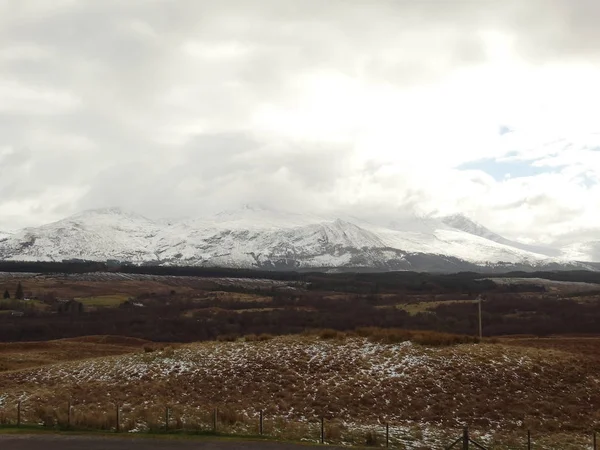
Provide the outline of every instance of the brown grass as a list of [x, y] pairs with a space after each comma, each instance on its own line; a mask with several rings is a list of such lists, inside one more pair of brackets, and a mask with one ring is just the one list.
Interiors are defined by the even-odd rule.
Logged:
[[84, 337], [51, 341], [35, 342], [0, 343], [0, 372], [43, 366], [59, 362], [125, 354], [135, 352], [147, 345], [156, 345], [144, 340], [119, 336], [89, 336]]
[[[480, 343], [479, 338], [474, 336], [460, 335], [423, 330], [409, 330], [394, 328], [363, 327], [349, 332], [330, 329], [311, 329], [307, 330], [302, 334], [305, 336], [317, 336], [322, 339], [327, 340], [343, 340], [347, 338], [357, 336], [367, 338], [371, 341], [387, 344], [395, 344], [409, 341], [413, 343], [425, 346], [438, 347], [449, 346], [463, 344]], [[497, 343], [496, 339], [486, 339], [485, 343]]]
[[[73, 403], [72, 424], [80, 428], [111, 429], [115, 427], [115, 403], [121, 404], [122, 430], [164, 430], [165, 408], [171, 407], [170, 427], [192, 431], [211, 430], [214, 407], [219, 409], [219, 431], [249, 434], [257, 433], [259, 409], [265, 409], [265, 430], [269, 435], [317, 440], [319, 435], [318, 417], [325, 416], [327, 442], [382, 445], [384, 423], [403, 424], [403, 436], [419, 442], [431, 436], [431, 432], [419, 434], [422, 427], [453, 430], [467, 423], [475, 429], [519, 430], [530, 427], [540, 434], [580, 433], [600, 424], [600, 395], [597, 391], [598, 366], [585, 354], [567, 351], [576, 348], [570, 343], [559, 349], [525, 345], [528, 341], [545, 342], [525, 338], [495, 345], [446, 345], [456, 339], [433, 334], [424, 341], [434, 341], [434, 346], [410, 345], [403, 338], [416, 338], [419, 333], [396, 330], [362, 329], [353, 336], [330, 330], [321, 330], [318, 335], [279, 337], [250, 336], [235, 342], [208, 343], [157, 348], [148, 354], [138, 349], [136, 354], [61, 364], [0, 374], [0, 386], [5, 396], [4, 406], [0, 408], [0, 423], [15, 422], [15, 401], [23, 397], [23, 416], [26, 423], [44, 424], [49, 427], [64, 426], [69, 398]], [[103, 339], [111, 343], [111, 338], [87, 338], [96, 346]], [[589, 340], [588, 346], [598, 345], [597, 341]], [[70, 342], [82, 346], [90, 342]]]

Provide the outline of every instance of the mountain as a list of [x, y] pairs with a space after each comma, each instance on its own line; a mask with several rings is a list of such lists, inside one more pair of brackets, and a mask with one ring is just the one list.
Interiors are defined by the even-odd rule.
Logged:
[[61, 261], [67, 259], [105, 260], [116, 259], [138, 263], [156, 259], [153, 251], [155, 236], [162, 230], [155, 223], [139, 215], [123, 211], [117, 207], [83, 212], [63, 220], [36, 228], [26, 228], [13, 234], [0, 243], [0, 259], [36, 261]]
[[87, 211], [51, 224], [21, 230], [0, 241], [0, 260], [58, 261], [76, 259], [104, 261], [109, 260], [168, 265], [226, 266], [243, 268], [353, 270], [483, 271], [585, 268], [589, 266], [528, 249], [507, 240], [465, 218], [414, 218], [383, 227], [352, 218], [323, 217], [278, 211], [246, 204], [241, 209], [225, 211], [210, 217], [184, 220], [166, 220], [156, 221], [116, 208]]

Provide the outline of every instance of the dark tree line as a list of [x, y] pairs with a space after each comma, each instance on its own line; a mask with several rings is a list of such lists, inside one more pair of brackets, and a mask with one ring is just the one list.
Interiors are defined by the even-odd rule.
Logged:
[[[119, 308], [108, 308], [74, 314], [54, 314], [29, 311], [22, 317], [0, 315], [0, 341], [43, 340], [89, 335], [122, 335], [157, 341], [187, 342], [214, 339], [221, 336], [237, 337], [252, 334], [288, 334], [323, 328], [345, 331], [363, 327], [399, 328], [475, 335], [478, 328], [477, 304], [450, 302], [417, 314], [410, 314], [401, 308], [383, 307], [388, 303], [392, 304], [399, 298], [390, 297], [382, 298], [372, 294], [332, 298], [319, 293], [296, 295], [278, 293], [271, 301], [243, 303], [225, 299], [201, 299], [178, 298], [177, 294], [151, 295], [125, 304]], [[530, 334], [536, 335], [561, 334], [600, 333], [600, 302], [578, 302], [572, 299], [558, 300], [546, 296], [524, 297], [499, 293], [489, 296], [483, 306], [483, 327], [485, 335]]]

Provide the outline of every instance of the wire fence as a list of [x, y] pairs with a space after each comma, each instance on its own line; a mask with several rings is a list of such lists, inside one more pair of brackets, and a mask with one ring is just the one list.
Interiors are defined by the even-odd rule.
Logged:
[[440, 433], [425, 432], [422, 424], [404, 424], [384, 423], [362, 425], [332, 418], [318, 417], [302, 420], [292, 420], [287, 417], [278, 416], [270, 417], [262, 410], [240, 412], [230, 408], [212, 408], [150, 405], [143, 408], [134, 408], [128, 404], [114, 403], [112, 409], [105, 405], [75, 404], [69, 402], [61, 408], [42, 402], [20, 402], [15, 405], [0, 405], [0, 426], [30, 429], [52, 429], [66, 431], [101, 431], [119, 433], [169, 433], [215, 435], [232, 435], [292, 441], [306, 441], [327, 445], [366, 446], [405, 449], [438, 449], [442, 450], [463, 449], [525, 449], [529, 450], [556, 449], [587, 449], [598, 450], [598, 438], [595, 430], [586, 434], [564, 435], [560, 443], [555, 439], [544, 439], [542, 432], [534, 436], [531, 430], [523, 430], [519, 433], [511, 432], [507, 442], [501, 442], [487, 430], [470, 431], [467, 427], [453, 432], [446, 428]]

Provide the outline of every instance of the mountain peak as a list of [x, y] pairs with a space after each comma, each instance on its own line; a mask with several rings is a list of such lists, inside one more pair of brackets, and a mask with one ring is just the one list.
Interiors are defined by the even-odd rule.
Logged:
[[256, 203], [246, 203], [242, 205], [240, 209], [250, 211], [257, 211], [255, 212], [264, 211], [271, 211], [271, 209], [262, 204]]
[[140, 220], [148, 221], [149, 219], [135, 212], [127, 210], [121, 207], [115, 207], [107, 207], [85, 210], [78, 213], [72, 216], [72, 218], [84, 218], [91, 217], [95, 218], [99, 217], [121, 217], [129, 219]]

